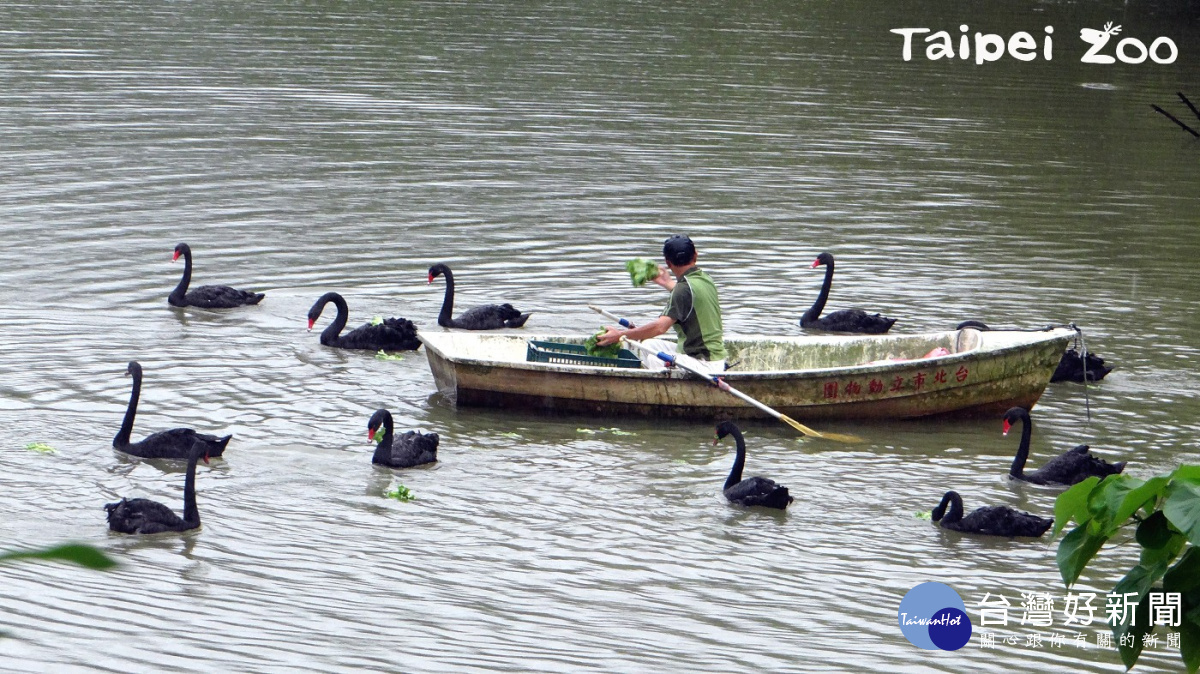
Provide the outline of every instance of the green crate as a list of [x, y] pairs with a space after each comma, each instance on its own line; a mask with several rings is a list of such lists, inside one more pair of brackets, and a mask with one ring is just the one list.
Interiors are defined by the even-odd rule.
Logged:
[[586, 347], [580, 344], [573, 344], [531, 340], [528, 344], [526, 361], [532, 362], [553, 363], [575, 365], [587, 365], [605, 367], [638, 368], [642, 367], [641, 361], [634, 353], [626, 349], [621, 349], [617, 358], [606, 358], [587, 354]]

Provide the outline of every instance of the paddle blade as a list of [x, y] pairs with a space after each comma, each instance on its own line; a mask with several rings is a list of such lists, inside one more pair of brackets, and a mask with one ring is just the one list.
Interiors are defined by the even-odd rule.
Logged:
[[816, 437], [846, 443], [855, 444], [864, 443], [863, 439], [853, 435], [828, 432], [819, 432], [805, 426], [785, 415], [780, 414], [779, 419], [791, 426], [798, 431], [807, 436]]

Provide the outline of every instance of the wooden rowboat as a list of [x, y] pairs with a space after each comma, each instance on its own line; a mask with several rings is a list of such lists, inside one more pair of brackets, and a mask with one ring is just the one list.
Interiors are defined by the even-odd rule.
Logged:
[[[853, 336], [745, 336], [725, 340], [731, 368], [724, 376], [729, 384], [785, 414], [800, 419], [897, 419], [949, 414], [996, 415], [1013, 406], [1031, 407], [1039, 399], [1075, 331], [1063, 328], [1040, 331], [980, 331], [969, 329], [911, 335]], [[420, 334], [439, 393], [454, 404], [605, 415], [628, 415], [710, 419], [720, 416], [764, 418], [764, 413], [703, 382], [678, 371], [528, 361], [530, 340], [581, 344], [586, 337], [447, 331]]]

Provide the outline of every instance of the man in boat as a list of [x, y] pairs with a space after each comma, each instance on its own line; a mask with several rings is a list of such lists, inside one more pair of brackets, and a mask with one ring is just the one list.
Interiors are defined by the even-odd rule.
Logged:
[[[614, 344], [622, 337], [640, 341], [652, 349], [672, 354], [681, 352], [699, 361], [701, 365], [711, 372], [722, 372], [725, 368], [726, 352], [723, 340], [722, 322], [717, 290], [711, 278], [697, 266], [697, 252], [691, 239], [683, 235], [675, 235], [666, 240], [663, 247], [666, 268], [660, 265], [659, 274], [653, 281], [671, 292], [668, 302], [659, 318], [643, 325], [624, 329], [606, 325], [607, 332], [596, 341], [598, 345]], [[659, 358], [643, 355], [643, 363], [650, 369], [662, 369], [664, 365]], [[676, 343], [654, 338], [667, 332], [671, 327], [675, 328], [678, 338]]]

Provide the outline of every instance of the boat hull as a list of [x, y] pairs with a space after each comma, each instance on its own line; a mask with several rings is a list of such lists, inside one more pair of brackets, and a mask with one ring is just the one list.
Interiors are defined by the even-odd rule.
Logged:
[[[900, 419], [939, 415], [996, 415], [1013, 406], [1032, 407], [1043, 393], [1073, 331], [1016, 332], [963, 330], [910, 336], [751, 337], [727, 340], [731, 362], [742, 361], [723, 377], [732, 386], [787, 415], [799, 419]], [[421, 336], [440, 394], [458, 406], [479, 406], [606, 416], [631, 415], [682, 418], [767, 418], [763, 412], [683, 372], [524, 362], [517, 356], [528, 340], [579, 341], [580, 336], [470, 335], [448, 332]], [[939, 345], [952, 353], [932, 358], [920, 357]], [[872, 357], [894, 355], [898, 360]]]

